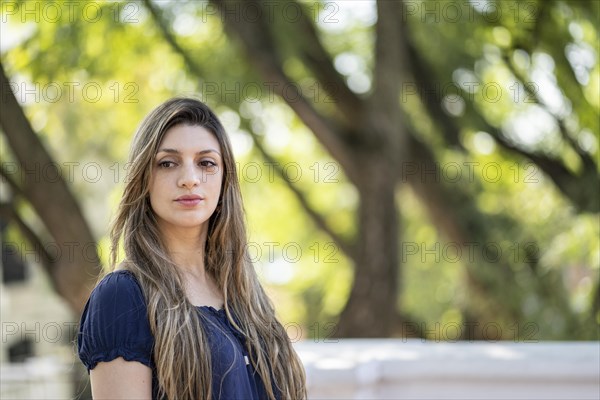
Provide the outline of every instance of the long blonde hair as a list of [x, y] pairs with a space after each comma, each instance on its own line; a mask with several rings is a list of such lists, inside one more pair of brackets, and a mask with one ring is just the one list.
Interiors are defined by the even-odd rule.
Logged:
[[221, 146], [224, 169], [221, 196], [215, 211], [208, 221], [208, 233], [205, 248], [205, 268], [223, 292], [226, 315], [232, 325], [245, 335], [247, 348], [252, 364], [258, 372], [271, 399], [275, 398], [273, 387], [277, 388], [285, 399], [306, 399], [305, 375], [303, 367], [283, 327], [276, 317], [273, 305], [262, 288], [247, 252], [247, 240], [242, 199], [232, 149], [224, 128], [214, 113], [203, 102], [188, 98], [174, 98], [158, 106], [144, 119], [133, 138], [128, 163], [128, 173], [123, 195], [110, 231], [111, 248], [110, 271], [116, 268], [121, 238], [126, 258], [121, 267], [132, 272], [140, 283], [146, 299], [151, 330], [155, 340], [154, 355], [161, 395], [173, 399], [189, 399], [212, 398], [210, 349], [196, 309], [186, 298], [182, 278], [161, 239], [154, 213], [150, 207], [149, 192], [153, 161], [165, 133], [176, 125], [202, 126], [215, 136]]

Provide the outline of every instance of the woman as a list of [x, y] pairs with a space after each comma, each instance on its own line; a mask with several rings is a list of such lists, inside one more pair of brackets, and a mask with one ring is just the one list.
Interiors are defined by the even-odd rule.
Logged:
[[[128, 176], [122, 198], [111, 231], [111, 272], [105, 275], [93, 291], [82, 315], [78, 340], [79, 356], [89, 371], [94, 398], [243, 399], [306, 399], [305, 380], [303, 367], [259, 282], [246, 251], [246, 236], [242, 200], [230, 142], [219, 120], [205, 104], [193, 99], [175, 98], [160, 105], [145, 118], [134, 137], [129, 158]], [[126, 259], [115, 269], [121, 239]]]

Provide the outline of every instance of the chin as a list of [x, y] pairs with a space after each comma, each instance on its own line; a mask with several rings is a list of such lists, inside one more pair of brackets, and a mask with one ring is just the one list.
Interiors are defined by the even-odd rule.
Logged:
[[205, 218], [203, 217], [193, 217], [189, 216], [187, 217], [183, 216], [178, 218], [163, 219], [166, 224], [173, 227], [189, 229], [194, 228], [198, 228], [209, 221], [209, 217]]
[[203, 224], [208, 222], [208, 219], [202, 219], [198, 218], [200, 219], [190, 219], [174, 221], [172, 223], [173, 225], [178, 226], [182, 228], [197, 228], [201, 226]]

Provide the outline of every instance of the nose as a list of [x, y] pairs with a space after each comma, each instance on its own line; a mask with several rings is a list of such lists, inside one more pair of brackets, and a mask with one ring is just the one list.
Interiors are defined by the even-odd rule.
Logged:
[[198, 185], [200, 181], [199, 171], [197, 171], [192, 162], [191, 166], [190, 164], [185, 165], [180, 169], [181, 173], [178, 179], [178, 186], [183, 187], [190, 189]]

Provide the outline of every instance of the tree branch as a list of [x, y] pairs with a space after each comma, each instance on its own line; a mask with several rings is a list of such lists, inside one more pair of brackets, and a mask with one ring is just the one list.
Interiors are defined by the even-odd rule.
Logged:
[[414, 84], [418, 89], [418, 95], [427, 112], [436, 123], [436, 125], [443, 134], [447, 143], [455, 147], [462, 148], [459, 137], [459, 131], [456, 119], [452, 118], [442, 109], [440, 92], [439, 88], [434, 85], [435, 79], [435, 74], [424, 60], [412, 42], [406, 25], [403, 25], [405, 34], [403, 36], [406, 46], [408, 50], [411, 69], [415, 78]]
[[330, 55], [324, 47], [320, 39], [314, 24], [309, 17], [305, 9], [302, 7], [302, 14], [299, 20], [296, 40], [292, 43], [296, 45], [299, 56], [312, 71], [325, 90], [329, 93], [333, 100], [342, 112], [341, 114], [345, 119], [347, 127], [351, 130], [360, 125], [360, 121], [363, 111], [363, 102], [356, 94], [349, 89], [341, 74], [334, 67]]
[[532, 90], [530, 86], [522, 83], [526, 82], [525, 77], [517, 70], [507, 54], [503, 54], [503, 61], [507, 67], [515, 77], [523, 86], [525, 91], [534, 102], [548, 113], [556, 122], [562, 137], [575, 151], [580, 157], [585, 168], [595, 165], [589, 154], [583, 150], [573, 138], [564, 123], [564, 119], [552, 112], [548, 106], [539, 95], [539, 91]]
[[167, 42], [174, 50], [178, 54], [182, 57], [190, 72], [199, 77], [203, 77], [204, 73], [201, 67], [177, 42], [176, 38], [171, 32], [167, 25], [167, 23], [160, 14], [160, 12], [157, 7], [153, 4], [151, 0], [142, 0], [145, 6], [158, 27], [161, 33]]
[[[482, 215], [473, 203], [472, 197], [456, 184], [449, 187], [437, 180], [424, 178], [419, 174], [405, 174], [404, 177], [427, 208], [430, 218], [447, 238], [461, 247], [462, 254], [466, 254], [470, 246], [477, 244], [481, 245], [490, 242], [489, 228], [485, 222], [488, 218]], [[464, 264], [465, 279], [469, 287], [477, 294], [480, 301], [485, 301], [485, 305], [499, 314], [503, 314], [514, 320], [519, 320], [520, 308], [518, 299], [504, 307], [497, 307], [497, 301], [506, 295], [501, 286], [497, 286], [492, 283], [497, 280], [506, 281], [512, 280], [512, 272], [509, 266], [502, 262], [498, 266], [483, 257], [478, 253], [474, 259], [468, 259]], [[436, 171], [436, 176], [442, 176], [434, 155], [427, 146], [416, 139], [417, 133], [413, 131], [409, 137], [411, 141], [410, 163], [417, 166], [424, 171]], [[511, 293], [518, 297], [519, 293], [515, 287]]]
[[[587, 153], [581, 154], [578, 150], [578, 146], [574, 148], [580, 156], [583, 164], [583, 171], [579, 177], [575, 176], [565, 167], [561, 163], [546, 156], [526, 151], [513, 144], [507, 140], [501, 130], [490, 125], [478, 112], [474, 111], [475, 106], [467, 95], [464, 101], [468, 104], [467, 111], [473, 122], [474, 128], [490, 133], [500, 146], [533, 162], [547, 175], [548, 175], [564, 195], [568, 198], [582, 210], [594, 212], [598, 210], [598, 196], [593, 193], [594, 185], [588, 185], [589, 190], [584, 195], [580, 189], [572, 184], [575, 180], [588, 176], [591, 182], [597, 174], [595, 164]], [[434, 88], [430, 85], [431, 79], [426, 79], [428, 69], [418, 53], [412, 49], [411, 54], [418, 86], [422, 88], [419, 92], [429, 114], [437, 122], [437, 126], [441, 129], [446, 139], [452, 144], [460, 145], [458, 122], [442, 111], [440, 101], [433, 96], [423, 96], [420, 92], [435, 93]], [[563, 124], [557, 117], [557, 122], [561, 128], [562, 135], [570, 142], [572, 141]], [[541, 102], [540, 106], [545, 107]]]
[[25, 197], [21, 189], [18, 185], [9, 175], [10, 175], [6, 170], [4, 167], [4, 164], [0, 164], [0, 175], [8, 184], [13, 192], [13, 195], [18, 195], [22, 197]]
[[304, 193], [295, 185], [287, 177], [277, 161], [268, 153], [254, 133], [250, 129], [250, 133], [253, 138], [256, 147], [264, 159], [272, 165], [279, 176], [284, 182], [288, 188], [294, 195], [304, 210], [312, 220], [316, 226], [332, 238], [333, 241], [350, 257], [354, 256], [355, 250], [352, 244], [348, 242], [331, 229], [321, 214], [314, 209], [309, 203]]
[[376, 27], [375, 59], [373, 89], [368, 101], [370, 125], [377, 127], [376, 132], [370, 132], [371, 139], [382, 143], [392, 156], [392, 162], [402, 161], [407, 155], [407, 148], [408, 143], [401, 115], [399, 102], [401, 85], [409, 75], [404, 64], [408, 59], [406, 50], [402, 38], [403, 34], [402, 23], [402, 3], [398, 1], [377, 1], [377, 10], [378, 20]]
[[[582, 211], [597, 212], [600, 208], [598, 191], [596, 187], [599, 179], [596, 164], [591, 157], [577, 146], [568, 133], [564, 124], [555, 116], [563, 136], [573, 147], [580, 157], [583, 165], [582, 171], [578, 176], [574, 175], [560, 162], [544, 155], [526, 151], [507, 140], [501, 130], [490, 125], [481, 114], [475, 110], [475, 105], [468, 95], [464, 99], [467, 105], [467, 113], [470, 118], [468, 122], [471, 127], [490, 133], [497, 143], [503, 148], [519, 155], [535, 163], [554, 183], [562, 193]], [[447, 142], [460, 145], [459, 138], [459, 129], [457, 121], [449, 116], [442, 110], [440, 101], [434, 96], [423, 96], [423, 92], [428, 93], [437, 93], [430, 83], [434, 74], [409, 40], [407, 43], [410, 53], [417, 84], [421, 89], [419, 93], [422, 101], [431, 117], [436, 121], [436, 125], [441, 129]], [[583, 179], [590, 183], [586, 185], [577, 184], [578, 179]], [[541, 107], [546, 107], [538, 98]], [[519, 74], [515, 71], [515, 77], [519, 78]]]
[[[222, 13], [226, 29], [238, 37], [246, 52], [250, 61], [261, 76], [264, 81], [273, 84], [273, 89], [276, 94], [285, 100], [288, 105], [300, 118], [304, 123], [315, 135], [328, 152], [336, 159], [351, 181], [356, 182], [359, 174], [355, 166], [351, 151], [344, 141], [341, 135], [342, 130], [332, 121], [320, 114], [306, 99], [301, 93], [293, 93], [289, 88], [298, 86], [288, 78], [279, 65], [282, 65], [267, 23], [261, 18], [254, 22], [249, 21], [224, 10], [236, 8], [230, 5], [240, 4], [240, 1], [211, 0]], [[258, 2], [257, 7], [261, 8]]]
[[[526, 151], [513, 144], [507, 140], [501, 130], [488, 123], [483, 116], [476, 112], [471, 112], [471, 116], [475, 122], [475, 127], [483, 131], [490, 133], [502, 147], [508, 150], [532, 161], [551, 179], [562, 193], [575, 205], [582, 211], [597, 212], [600, 210], [599, 192], [597, 184], [600, 179], [596, 167], [590, 165], [583, 160], [583, 169], [579, 176], [573, 174], [559, 161], [550, 158], [544, 155]], [[581, 180], [587, 182], [582, 185]]]
[[51, 256], [46, 250], [46, 248], [40, 239], [36, 234], [20, 217], [14, 208], [12, 202], [10, 203], [0, 203], [0, 217], [8, 222], [14, 222], [19, 230], [27, 241], [32, 245], [36, 252], [40, 257], [40, 263], [49, 275], [52, 275], [56, 266], [55, 260]]
[[[44, 179], [37, 173], [24, 173], [20, 189], [24, 196], [30, 203], [50, 234], [64, 254], [70, 255], [58, 259], [50, 279], [59, 293], [69, 304], [75, 313], [81, 313], [83, 307], [96, 278], [101, 271], [97, 252], [91, 256], [80, 251], [73, 252], [69, 250], [72, 244], [86, 245], [95, 242], [79, 206], [61, 175], [51, 181]], [[56, 165], [35, 133], [11, 89], [10, 83], [0, 62], [0, 101], [1, 105], [0, 124], [8, 143], [20, 165], [26, 171], [39, 171], [50, 165]]]

